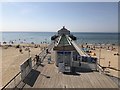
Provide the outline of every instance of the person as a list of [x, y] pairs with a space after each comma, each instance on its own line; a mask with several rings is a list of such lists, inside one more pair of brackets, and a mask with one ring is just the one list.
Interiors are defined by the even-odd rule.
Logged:
[[110, 68], [110, 63], [111, 63], [109, 60], [109, 65], [108, 65]]
[[30, 58], [30, 53], [31, 51], [29, 46], [28, 49], [29, 56]]
[[35, 55], [36, 61], [36, 65], [39, 65], [39, 55]]
[[48, 51], [48, 47], [46, 50], [47, 55], [49, 52]]
[[19, 51], [22, 55], [23, 54], [22, 49], [21, 47], [19, 50]]
[[51, 56], [49, 56], [48, 59], [48, 64], [50, 64], [51, 60]]

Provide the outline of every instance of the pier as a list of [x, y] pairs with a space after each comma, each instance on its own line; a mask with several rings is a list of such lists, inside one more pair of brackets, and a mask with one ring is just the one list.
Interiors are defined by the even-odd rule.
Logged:
[[[64, 26], [61, 30], [62, 32], [58, 31], [58, 36], [54, 36], [51, 44], [42, 52], [39, 55], [41, 58], [42, 63], [39, 65], [35, 65], [37, 64], [33, 61], [35, 60], [30, 60], [33, 62], [32, 65], [32, 69], [29, 70], [31, 71], [27, 73], [23, 79], [21, 79], [21, 77], [22, 71], [21, 71], [9, 82], [1, 89], [3, 90], [6, 88], [16, 88], [14, 89], [22, 88], [20, 89], [29, 88], [116, 88], [117, 90], [118, 86], [114, 81], [109, 78], [109, 76], [105, 75], [104, 72], [103, 68], [99, 65], [98, 64], [96, 58], [94, 62], [95, 63], [86, 61], [87, 62], [82, 61], [83, 59], [83, 58], [87, 57], [86, 59], [88, 60], [92, 58], [80, 48], [79, 47], [75, 41], [75, 39], [73, 36], [73, 40], [70, 36], [70, 32], [66, 30]], [[60, 65], [63, 64], [64, 66], [62, 71]], [[59, 57], [60, 59], [63, 57], [63, 61], [58, 61]], [[51, 61], [49, 63], [48, 58], [51, 57]], [[19, 80], [18, 82], [16, 78], [19, 76]], [[74, 59], [74, 55], [77, 56], [77, 58]], [[66, 67], [70, 70], [66, 70], [65, 68]], [[62, 54], [61, 55], [61, 56], [58, 55]], [[65, 56], [66, 54], [66, 57], [63, 56]], [[79, 56], [79, 59], [78, 57]]]
[[[69, 73], [67, 75], [67, 73], [65, 74], [58, 72], [58, 68], [55, 65], [53, 60], [53, 63], [49, 64], [47, 62], [47, 58], [46, 58], [43, 64], [44, 64], [44, 67], [39, 67], [36, 69], [39, 73], [40, 72], [39, 76], [38, 76], [36, 81], [32, 87], [29, 85], [27, 84], [23, 87], [26, 88], [118, 88], [117, 84], [116, 84], [107, 76], [103, 74], [101, 74], [98, 72], [93, 72], [88, 70], [84, 71], [84, 70], [82, 72], [82, 69], [84, 69], [85, 68], [81, 68], [80, 69], [77, 73], [73, 74]], [[33, 76], [35, 75], [31, 76], [31, 77], [35, 77]]]

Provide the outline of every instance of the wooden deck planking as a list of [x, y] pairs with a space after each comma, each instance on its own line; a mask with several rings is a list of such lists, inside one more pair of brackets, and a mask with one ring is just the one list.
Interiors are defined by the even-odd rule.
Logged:
[[102, 74], [98, 73], [100, 74], [95, 73], [93, 79], [97, 79], [96, 80], [95, 84], [97, 81], [99, 85], [97, 88], [104, 88], [107, 87], [105, 86], [110, 87], [108, 86], [107, 85], [104, 81], [104, 80], [101, 79], [103, 78]]
[[91, 83], [90, 82], [88, 77], [87, 74], [82, 73], [81, 76], [83, 77], [81, 77], [83, 84], [84, 87], [82, 88], [93, 88]]
[[[47, 59], [44, 59], [46, 60], [42, 63], [46, 66], [42, 67], [44, 69], [40, 69], [42, 68], [40, 67], [39, 66], [37, 70], [41, 72], [41, 73], [38, 77], [33, 87], [30, 88], [118, 88], [118, 86], [108, 77], [104, 75], [99, 73], [100, 72], [88, 72], [84, 73], [86, 72], [82, 73], [83, 72], [78, 73], [81, 75], [70, 75], [64, 74], [60, 72], [58, 72], [58, 68], [54, 65], [56, 64], [49, 64], [47, 63]], [[44, 75], [50, 76], [50, 78], [46, 78]], [[24, 87], [28, 87], [27, 85]]]
[[107, 85], [109, 88], [111, 85], [111, 88], [117, 87], [118, 89], [118, 85], [116, 83], [112, 83], [114, 82], [107, 76], [103, 75], [105, 77], [102, 77], [105, 83], [109, 83]]
[[[90, 85], [91, 83], [92, 88], [99, 88], [99, 84], [93, 76], [93, 74], [92, 73], [88, 73], [88, 75], [87, 73], [85, 77], [87, 77], [87, 80], [88, 78]], [[96, 85], [95, 86], [95, 84], [96, 84]]]
[[[79, 85], [80, 85], [82, 89], [83, 85], [83, 82], [82, 82], [77, 78], [76, 77], [78, 84]], [[80, 76], [79, 78], [81, 79], [83, 77]]]
[[87, 74], [88, 79], [89, 79], [91, 84], [93, 88], [99, 88], [100, 87], [100, 83], [99, 85], [98, 80], [97, 82], [95, 78], [94, 78], [92, 73], [88, 73], [90, 74]]
[[[71, 76], [71, 83], [73, 86], [73, 88], [78, 88], [83, 86], [83, 85], [80, 79], [81, 79], [80, 76]], [[75, 78], [72, 78], [73, 77]], [[79, 79], [78, 80], [78, 78], [79, 78]], [[73, 83], [75, 84], [72, 84]], [[77, 84], [76, 85], [76, 83], [77, 83]]]

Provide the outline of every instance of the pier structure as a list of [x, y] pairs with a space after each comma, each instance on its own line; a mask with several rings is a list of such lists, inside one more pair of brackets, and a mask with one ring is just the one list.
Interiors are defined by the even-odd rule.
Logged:
[[[17, 83], [17, 77], [21, 78], [22, 74], [21, 71], [10, 81], [1, 89], [3, 90], [7, 88], [21, 89], [30, 88], [72, 88], [82, 88], [80, 89], [87, 88], [99, 88], [102, 90], [102, 88], [111, 89], [109, 88], [115, 89], [115, 90], [119, 88], [117, 84], [108, 76], [104, 74], [104, 72], [101, 73], [99, 67], [98, 62], [97, 64], [97, 59], [90, 56], [86, 53], [77, 45], [76, 40], [77, 39], [75, 36], [71, 35], [70, 31], [63, 27], [62, 29], [57, 32], [59, 33], [51, 37], [52, 42], [48, 47], [48, 48], [38, 55], [41, 57], [42, 57], [42, 63], [38, 66], [35, 64], [31, 66], [33, 66], [30, 72], [23, 78]], [[49, 57], [51, 57], [50, 63], [49, 61]], [[47, 49], [47, 54], [46, 52]]]
[[59, 71], [64, 72], [73, 72], [71, 73], [75, 72], [76, 68], [80, 67], [82, 67], [80, 66], [84, 64], [81, 62], [85, 61], [87, 61], [83, 63], [86, 64], [90, 65], [88, 66], [93, 66], [91, 67], [95, 69], [93, 70], [97, 70], [97, 58], [94, 58], [90, 56], [81, 49], [76, 43], [77, 38], [70, 33], [70, 31], [65, 28], [65, 26], [63, 26], [63, 27], [60, 31], [59, 29], [57, 36], [56, 34], [56, 39], [54, 35], [51, 39], [54, 40], [55, 44], [54, 48], [53, 49], [55, 52], [55, 57], [56, 65], [59, 69]]

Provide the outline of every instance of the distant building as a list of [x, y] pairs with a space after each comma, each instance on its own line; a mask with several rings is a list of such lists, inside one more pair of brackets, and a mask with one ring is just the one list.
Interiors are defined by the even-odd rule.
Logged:
[[70, 31], [65, 28], [65, 27], [64, 25], [62, 29], [58, 31], [58, 35], [60, 36], [61, 35], [70, 35]]
[[75, 72], [75, 68], [78, 67], [79, 67], [80, 63], [80, 60], [79, 55], [75, 48], [74, 47], [71, 42], [73, 39], [73, 41], [76, 40], [76, 37], [70, 34], [70, 31], [65, 28], [65, 27], [64, 25], [62, 29], [58, 31], [58, 35], [55, 35], [51, 37], [51, 40], [54, 40], [55, 44], [54, 48], [53, 49], [55, 53], [55, 63], [57, 67], [58, 67], [60, 72]]
[[64, 27], [57, 32], [59, 33], [51, 37], [51, 40], [54, 40], [60, 36], [64, 35], [68, 35], [72, 40], [77, 40], [77, 38], [71, 34], [70, 35], [70, 31], [65, 28], [65, 26], [62, 26]]

